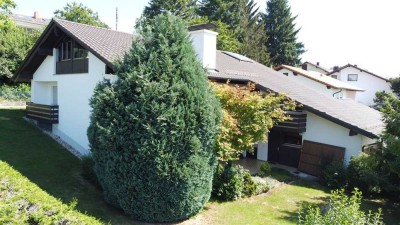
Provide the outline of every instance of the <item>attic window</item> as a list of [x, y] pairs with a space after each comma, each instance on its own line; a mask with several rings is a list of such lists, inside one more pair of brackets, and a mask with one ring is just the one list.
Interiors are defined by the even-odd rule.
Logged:
[[56, 64], [56, 74], [69, 74], [84, 73], [88, 73], [88, 51], [82, 47], [79, 43], [75, 42], [72, 38], [66, 37], [63, 42], [59, 44], [58, 48], [58, 60]]
[[336, 75], [331, 75], [332, 78], [337, 79], [338, 79], [338, 76]]
[[358, 74], [348, 74], [348, 81], [357, 81], [358, 79]]

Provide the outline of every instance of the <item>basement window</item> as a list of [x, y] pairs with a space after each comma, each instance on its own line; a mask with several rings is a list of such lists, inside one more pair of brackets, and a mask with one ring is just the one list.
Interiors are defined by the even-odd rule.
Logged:
[[348, 74], [348, 81], [357, 81], [358, 79], [358, 74]]
[[79, 44], [70, 38], [65, 38], [63, 42], [59, 44], [58, 49], [57, 47], [58, 60], [56, 64], [56, 74], [71, 74], [84, 73], [88, 73], [88, 51]]

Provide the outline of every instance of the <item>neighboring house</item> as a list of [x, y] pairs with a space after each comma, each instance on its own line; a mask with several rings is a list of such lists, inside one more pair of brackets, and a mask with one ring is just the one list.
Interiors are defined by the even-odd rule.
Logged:
[[326, 75], [319, 72], [303, 70], [303, 69], [286, 65], [281, 65], [274, 68], [276, 70], [296, 81], [300, 82], [323, 93], [338, 99], [351, 99], [355, 100], [358, 92], [366, 91], [350, 84], [348, 84], [343, 82]]
[[325, 74], [329, 73], [329, 70], [328, 70], [324, 68], [319, 65], [319, 62], [318, 62], [315, 64], [305, 61], [302, 65], [302, 68], [303, 70], [319, 72], [320, 73]]
[[[375, 142], [384, 126], [379, 112], [352, 100], [339, 100], [323, 94], [259, 63], [238, 54], [216, 50], [216, 32], [206, 30], [207, 26], [197, 26], [190, 30], [194, 47], [202, 64], [209, 72], [209, 79], [221, 82], [229, 80], [233, 83], [245, 84], [247, 82], [254, 82], [260, 91], [286, 94], [299, 104], [296, 112], [288, 112], [294, 120], [280, 123], [274, 127], [268, 135], [268, 143], [258, 143], [258, 148], [253, 156], [258, 159], [271, 161], [299, 168], [300, 170], [318, 175], [319, 162], [325, 158], [334, 158], [343, 159], [348, 162], [351, 156], [359, 154], [363, 148]], [[50, 130], [83, 154], [89, 153], [89, 143], [86, 133], [90, 120], [90, 111], [89, 100], [97, 83], [103, 79], [117, 79], [113, 74], [114, 61], [122, 56], [130, 47], [135, 38], [133, 35], [115, 31], [62, 20], [54, 19], [50, 23], [14, 76], [15, 81], [30, 81], [32, 85], [32, 103], [27, 104], [27, 117], [37, 120], [39, 125]]]
[[329, 72], [327, 75], [346, 83], [365, 89], [366, 92], [358, 93], [356, 97], [356, 101], [357, 101], [368, 106], [373, 106], [374, 104], [375, 93], [380, 91], [391, 92], [391, 85], [389, 80], [366, 70], [360, 68], [355, 65], [348, 64], [341, 67], [334, 67], [333, 71]]
[[15, 22], [16, 26], [25, 28], [29, 30], [30, 30], [39, 29], [37, 30], [43, 29], [47, 26], [50, 21], [51, 20], [47, 19], [41, 18], [40, 13], [37, 11], [35, 11], [33, 17], [24, 15], [15, 14], [11, 14], [10, 17], [10, 18]]

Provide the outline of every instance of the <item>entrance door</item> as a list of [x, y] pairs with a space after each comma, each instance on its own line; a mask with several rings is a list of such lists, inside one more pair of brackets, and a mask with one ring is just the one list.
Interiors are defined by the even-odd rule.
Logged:
[[52, 86], [52, 105], [58, 105], [58, 90], [57, 86]]
[[271, 130], [268, 137], [268, 161], [277, 162], [279, 163], [279, 149], [281, 141], [281, 131]]

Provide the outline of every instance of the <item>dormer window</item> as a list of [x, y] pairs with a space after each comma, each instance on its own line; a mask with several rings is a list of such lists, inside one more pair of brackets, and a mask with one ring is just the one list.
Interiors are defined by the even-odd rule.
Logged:
[[70, 38], [66, 38], [59, 44], [58, 48], [58, 60], [56, 66], [56, 74], [69, 74], [84, 73], [88, 73], [88, 51], [76, 42]]

